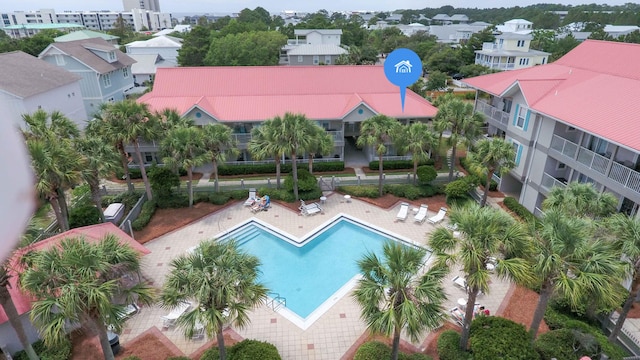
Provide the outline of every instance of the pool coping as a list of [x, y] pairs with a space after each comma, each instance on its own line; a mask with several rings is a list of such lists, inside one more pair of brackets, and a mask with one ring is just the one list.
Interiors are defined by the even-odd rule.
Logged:
[[[309, 232], [300, 237], [294, 236], [279, 228], [255, 217], [252, 217], [234, 226], [215, 235], [214, 239], [221, 239], [246, 226], [252, 224], [256, 224], [260, 227], [281, 239], [297, 247], [303, 247], [313, 240], [324, 230], [341, 220], [345, 220], [367, 228], [394, 241], [399, 241], [408, 246], [418, 247], [427, 250], [428, 254], [424, 266], [428, 268], [433, 259], [431, 250], [418, 243], [407, 238], [362, 220], [356, 217], [343, 213], [339, 213]], [[362, 278], [362, 274], [356, 274], [310, 313], [306, 318], [303, 318], [285, 306], [279, 306], [273, 310], [301, 329], [306, 330], [311, 326], [333, 307], [336, 303], [346, 296], [356, 285], [358, 281]], [[273, 298], [269, 297], [269, 301], [273, 302]]]

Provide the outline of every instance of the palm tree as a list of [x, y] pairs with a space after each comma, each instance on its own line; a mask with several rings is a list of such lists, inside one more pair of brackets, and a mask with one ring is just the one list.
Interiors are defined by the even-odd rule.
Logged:
[[296, 202], [299, 198], [298, 189], [297, 160], [297, 156], [304, 154], [312, 143], [313, 137], [319, 134], [318, 126], [313, 123], [303, 114], [299, 114], [285, 113], [281, 123], [280, 134], [277, 138], [282, 144], [285, 155], [289, 155], [292, 161], [293, 190]]
[[110, 144], [105, 143], [102, 138], [86, 133], [76, 141], [75, 146], [78, 152], [82, 157], [84, 167], [81, 172], [82, 179], [89, 185], [92, 200], [99, 211], [102, 223], [105, 221], [101, 200], [102, 196], [100, 190], [100, 179], [112, 174], [115, 169], [118, 165], [118, 155]]
[[456, 97], [451, 97], [442, 103], [434, 120], [438, 125], [439, 129], [448, 130], [452, 133], [447, 140], [452, 149], [452, 163], [450, 164], [449, 181], [453, 180], [454, 171], [457, 155], [457, 146], [460, 144], [469, 144], [479, 136], [483, 121], [483, 115], [474, 111], [472, 104], [466, 103]]
[[468, 296], [464, 321], [461, 336], [460, 348], [466, 350], [468, 345], [470, 325], [474, 315], [474, 307], [477, 296], [480, 292], [487, 294], [490, 290], [490, 273], [487, 267], [492, 261], [496, 262], [495, 268], [499, 277], [506, 278], [521, 284], [533, 282], [533, 278], [529, 269], [529, 265], [526, 259], [531, 249], [525, 229], [522, 225], [505, 212], [489, 207], [480, 207], [477, 203], [463, 208], [454, 207], [450, 212], [450, 222], [457, 225], [457, 229], [460, 233], [459, 237], [455, 237], [451, 231], [443, 227], [437, 228], [432, 234], [429, 240], [429, 247], [433, 250], [436, 257], [436, 266], [451, 266], [455, 264], [460, 265], [465, 275], [467, 285], [466, 290]]
[[395, 142], [397, 134], [401, 126], [397, 121], [397, 120], [384, 115], [376, 115], [363, 121], [361, 126], [360, 135], [357, 140], [357, 145], [361, 147], [368, 146], [372, 146], [374, 151], [378, 155], [379, 167], [379, 196], [383, 196], [383, 157], [387, 151], [387, 144]]
[[281, 166], [282, 158], [285, 152], [285, 144], [277, 138], [279, 137], [282, 120], [279, 116], [264, 122], [258, 127], [253, 127], [251, 139], [248, 145], [248, 150], [256, 160], [272, 157], [273, 158], [276, 166], [276, 188], [280, 189], [281, 183]]
[[125, 140], [124, 135], [116, 126], [116, 121], [109, 110], [110, 103], [103, 103], [100, 106], [99, 112], [95, 114], [93, 119], [87, 123], [85, 130], [86, 134], [92, 137], [97, 137], [103, 139], [104, 142], [112, 145], [115, 149], [120, 158], [125, 180], [126, 180], [129, 192], [134, 192], [134, 187], [130, 177], [129, 164], [129, 156], [125, 149]]
[[169, 131], [161, 143], [162, 152], [166, 155], [162, 160], [166, 165], [176, 170], [180, 168], [186, 169], [188, 176], [188, 185], [189, 207], [193, 207], [193, 168], [204, 164], [210, 157], [210, 153], [206, 151], [203, 130], [194, 126], [189, 127], [176, 127]]
[[184, 117], [179, 114], [177, 110], [173, 109], [165, 109], [160, 112], [156, 112], [155, 116], [158, 119], [160, 127], [161, 127], [164, 133], [176, 127], [186, 127], [195, 126], [195, 123], [192, 118]]
[[585, 218], [572, 216], [557, 208], [544, 208], [544, 213], [537, 223], [531, 224], [534, 248], [534, 254], [532, 270], [540, 283], [539, 299], [530, 328], [530, 335], [535, 339], [549, 301], [554, 296], [559, 295], [567, 298], [572, 306], [576, 306], [587, 296], [611, 307], [621, 303], [622, 299], [616, 289], [616, 285], [623, 276], [624, 267], [620, 259], [619, 253], [615, 251], [610, 241], [593, 239], [595, 227], [592, 220]]
[[108, 234], [98, 243], [90, 243], [82, 238], [68, 238], [61, 240], [60, 245], [44, 250], [27, 252], [20, 260], [25, 270], [18, 276], [21, 288], [37, 300], [33, 302], [30, 316], [31, 320], [39, 329], [40, 335], [47, 345], [54, 346], [65, 336], [68, 322], [80, 324], [83, 328], [98, 335], [105, 359], [114, 359], [107, 335], [107, 325], [113, 325], [118, 332], [122, 327], [125, 305], [115, 305], [112, 300], [117, 296], [122, 296], [128, 300], [148, 304], [152, 302], [153, 289], [144, 283], [129, 284], [122, 277], [129, 274], [139, 274], [140, 268], [140, 254], [129, 246], [121, 244], [115, 236]]
[[236, 147], [236, 143], [233, 137], [231, 128], [221, 124], [208, 124], [203, 127], [204, 137], [204, 144], [209, 153], [213, 166], [215, 185], [215, 191], [219, 192], [218, 165], [220, 163], [224, 163], [228, 156], [233, 156], [238, 154], [238, 150]]
[[498, 170], [502, 176], [515, 167], [515, 154], [513, 145], [501, 138], [493, 138], [491, 139], [482, 139], [476, 143], [474, 149], [469, 155], [471, 166], [486, 174], [486, 183], [480, 206], [485, 206], [487, 199], [492, 178], [494, 173]]
[[312, 175], [313, 171], [313, 161], [314, 157], [318, 154], [323, 155], [327, 155], [331, 153], [334, 147], [334, 143], [333, 136], [322, 128], [317, 125], [317, 133], [311, 137], [311, 142], [308, 147], [307, 151], [309, 155], [309, 171]]
[[640, 220], [621, 213], [612, 216], [607, 222], [608, 227], [614, 236], [614, 242], [619, 253], [628, 263], [627, 269], [628, 275], [632, 281], [624, 304], [614, 327], [609, 336], [611, 342], [615, 341], [633, 305], [634, 301], [638, 298], [640, 290]]
[[223, 334], [224, 324], [230, 322], [241, 328], [245, 327], [250, 321], [248, 312], [266, 300], [268, 290], [264, 285], [258, 282], [260, 262], [258, 258], [239, 249], [238, 244], [233, 240], [225, 241], [209, 240], [201, 243], [192, 254], [179, 256], [171, 261], [171, 270], [166, 279], [161, 296], [161, 306], [169, 308], [173, 308], [185, 301], [195, 300], [196, 304], [194, 308], [177, 319], [177, 324], [184, 329], [186, 338], [192, 338], [197, 324], [202, 324], [208, 337], [216, 336], [221, 360], [226, 359]]
[[17, 310], [9, 292], [11, 275], [6, 263], [0, 265], [0, 304], [4, 310], [10, 324], [14, 330], [29, 359], [32, 360], [38, 360], [39, 358], [28, 339], [24, 329]]
[[606, 192], [598, 192], [592, 184], [586, 183], [571, 182], [565, 187], [553, 187], [547, 196], [543, 203], [543, 208], [554, 208], [559, 209], [571, 216], [587, 217], [593, 219], [603, 218], [615, 213], [618, 201], [613, 194]]
[[361, 307], [361, 316], [371, 331], [393, 337], [393, 342], [391, 359], [398, 359], [400, 336], [403, 329], [415, 342], [425, 330], [432, 330], [441, 325], [445, 317], [442, 305], [447, 296], [441, 283], [446, 273], [444, 268], [433, 267], [422, 274], [425, 263], [426, 250], [422, 248], [405, 246], [395, 241], [387, 241], [383, 246], [382, 259], [373, 253], [366, 254], [357, 262], [363, 277], [359, 280], [353, 296]]
[[121, 134], [121, 138], [125, 141], [133, 145], [138, 165], [139, 165], [148, 200], [152, 200], [152, 194], [150, 184], [147, 175], [139, 145], [141, 140], [153, 140], [158, 137], [160, 129], [157, 119], [149, 110], [147, 104], [141, 103], [128, 99], [108, 105], [106, 110], [109, 114], [106, 118], [112, 122], [111, 128]]
[[416, 185], [417, 181], [417, 170], [419, 162], [428, 159], [431, 152], [436, 146], [438, 142], [438, 139], [436, 134], [431, 127], [424, 123], [417, 122], [403, 127], [402, 132], [402, 136], [399, 137], [399, 148], [402, 153], [411, 153], [413, 162], [413, 184]]

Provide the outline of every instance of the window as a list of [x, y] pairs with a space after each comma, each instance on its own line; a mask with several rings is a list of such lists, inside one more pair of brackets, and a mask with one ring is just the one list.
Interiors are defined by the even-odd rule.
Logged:
[[58, 66], [64, 66], [65, 64], [64, 56], [59, 54], [57, 54], [55, 55], [56, 63]]
[[561, 162], [558, 162], [556, 168], [558, 170], [564, 170], [566, 168], [566, 164]]
[[304, 56], [300, 55], [298, 57], [298, 62], [303, 62], [303, 57]]
[[111, 86], [110, 74], [104, 74], [102, 78], [103, 80], [103, 84], [105, 88], [107, 88]]
[[153, 158], [152, 154], [150, 153], [144, 153], [145, 155], [145, 163], [152, 163], [154, 159]]
[[503, 106], [502, 111], [507, 112], [505, 113], [509, 113], [511, 112], [512, 104], [512, 99], [504, 99], [503, 102]]
[[519, 128], [524, 129], [527, 113], [527, 108], [523, 107], [519, 107], [516, 120], [515, 126]]
[[324, 63], [328, 65], [331, 64], [331, 56], [329, 55], [325, 55]]
[[576, 130], [576, 128], [571, 126], [567, 126], [566, 132], [575, 132]]
[[122, 70], [124, 79], [129, 77], [129, 72], [128, 67], [124, 67]]
[[520, 65], [528, 65], [529, 63], [529, 58], [521, 58], [519, 62]]
[[108, 54], [108, 60], [111, 62], [118, 60], [117, 59], [115, 51], [110, 51]]
[[523, 149], [523, 146], [517, 142], [513, 140], [512, 139], [512, 144], [514, 149], [515, 155], [515, 161], [516, 167], [519, 166], [520, 161]]
[[314, 65], [318, 65], [319, 63], [319, 57], [318, 55], [314, 55], [313, 58], [313, 63]]
[[517, 45], [517, 47], [524, 47], [525, 45], [525, 40], [518, 40]]

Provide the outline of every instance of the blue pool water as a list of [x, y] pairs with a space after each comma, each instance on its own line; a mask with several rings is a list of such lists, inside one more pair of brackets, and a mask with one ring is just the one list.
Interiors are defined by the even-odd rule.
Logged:
[[366, 253], [373, 252], [380, 256], [382, 252], [382, 245], [389, 237], [342, 218], [318, 233], [301, 247], [296, 246], [251, 222], [221, 239], [233, 238], [238, 241], [242, 249], [260, 258], [262, 275], [260, 280], [269, 288], [270, 292], [278, 294], [286, 299], [286, 307], [304, 319], [358, 273], [357, 261]]

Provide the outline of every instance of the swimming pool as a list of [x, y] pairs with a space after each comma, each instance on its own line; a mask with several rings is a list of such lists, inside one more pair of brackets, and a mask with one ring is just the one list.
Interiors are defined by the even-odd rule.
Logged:
[[318, 309], [323, 308], [325, 312], [331, 306], [321, 306], [327, 302], [334, 303], [351, 289], [359, 273], [357, 262], [365, 253], [372, 252], [378, 255], [382, 254], [382, 246], [386, 239], [401, 240], [396, 237], [382, 232], [348, 218], [341, 216], [306, 237], [302, 242], [277, 232], [255, 221], [250, 221], [219, 239], [236, 239], [242, 249], [260, 258], [262, 275], [260, 279], [269, 289], [272, 297], [279, 296], [286, 299], [286, 309], [294, 313], [302, 321], [293, 321], [298, 324], [312, 322], [320, 316]]

